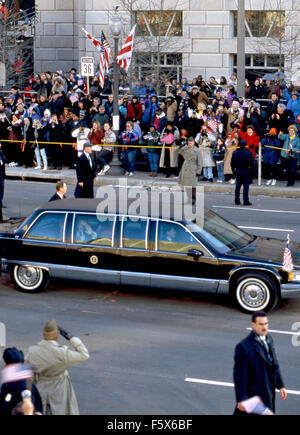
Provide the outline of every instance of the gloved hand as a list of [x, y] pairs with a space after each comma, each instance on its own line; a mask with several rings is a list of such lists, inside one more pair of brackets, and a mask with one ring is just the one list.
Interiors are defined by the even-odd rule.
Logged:
[[70, 340], [73, 336], [73, 335], [59, 326], [59, 331], [60, 335], [66, 339], [66, 340]]

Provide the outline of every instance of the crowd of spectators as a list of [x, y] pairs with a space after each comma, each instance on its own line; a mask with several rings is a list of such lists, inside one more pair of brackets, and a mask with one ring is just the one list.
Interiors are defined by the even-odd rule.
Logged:
[[284, 81], [277, 82], [267, 81], [257, 78], [251, 85], [246, 81], [244, 97], [237, 96], [237, 78], [234, 73], [228, 78], [222, 77], [217, 80], [211, 76], [207, 82], [199, 76], [190, 82], [184, 78], [179, 82], [166, 81], [158, 88], [155, 77], [146, 78], [144, 82], [137, 81], [133, 86], [131, 96], [129, 84], [122, 83], [119, 90], [120, 132], [116, 135], [111, 128], [113, 109], [113, 85], [107, 76], [102, 90], [97, 76], [90, 80], [88, 95], [86, 81], [74, 68], [67, 75], [62, 72], [36, 74], [30, 78], [24, 94], [14, 85], [7, 97], [0, 97], [0, 138], [8, 164], [12, 166], [22, 165], [47, 170], [53, 168], [60, 169], [63, 165], [74, 168], [77, 158], [82, 153], [84, 142], [92, 142], [98, 173], [104, 175], [109, 169], [109, 164], [113, 156], [113, 145], [118, 144], [117, 150], [126, 174], [130, 176], [134, 174], [136, 163], [142, 155], [149, 160], [150, 175], [155, 177], [160, 170], [168, 177], [177, 177], [182, 164], [173, 150], [177, 145], [184, 146], [191, 135], [202, 152], [204, 179], [213, 182], [214, 175], [221, 184], [226, 180], [234, 183], [230, 162], [232, 154], [240, 139], [247, 140], [247, 147], [257, 160], [258, 144], [262, 143], [264, 169], [268, 184], [275, 184], [284, 167], [289, 186], [294, 184], [300, 159], [300, 97], [293, 85], [288, 86]]

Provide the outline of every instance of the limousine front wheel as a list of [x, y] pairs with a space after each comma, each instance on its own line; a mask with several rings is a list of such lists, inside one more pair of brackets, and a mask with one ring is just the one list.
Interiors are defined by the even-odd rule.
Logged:
[[37, 293], [41, 291], [46, 285], [48, 281], [48, 275], [46, 271], [38, 267], [33, 266], [19, 265], [15, 265], [12, 270], [11, 275], [12, 280], [19, 290], [30, 293]]
[[252, 273], [250, 274], [245, 274], [239, 277], [233, 285], [232, 292], [236, 302], [241, 310], [248, 313], [252, 313], [256, 311], [269, 311], [274, 308], [278, 301], [278, 292], [275, 283], [266, 275], [258, 273]]

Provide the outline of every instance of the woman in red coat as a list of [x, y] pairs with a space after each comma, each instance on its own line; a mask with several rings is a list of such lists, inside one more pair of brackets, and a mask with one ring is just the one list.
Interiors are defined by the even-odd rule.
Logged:
[[132, 122], [140, 121], [143, 113], [142, 105], [139, 101], [138, 97], [137, 96], [133, 96], [132, 98], [132, 102], [127, 106], [127, 112], [126, 119], [129, 120], [134, 121]]
[[98, 121], [94, 122], [93, 123], [92, 128], [89, 134], [88, 133], [88, 138], [92, 146], [92, 158], [94, 159], [96, 168], [96, 172], [100, 172], [102, 166], [99, 160], [98, 159], [99, 153], [100, 153], [102, 149], [102, 145], [104, 141], [104, 133]]
[[246, 140], [247, 144], [245, 148], [251, 151], [253, 155], [254, 160], [256, 156], [256, 150], [258, 146], [260, 141], [259, 137], [254, 130], [254, 128], [252, 125], [248, 125], [247, 128], [246, 132], [241, 131], [239, 132], [239, 136], [242, 140]]

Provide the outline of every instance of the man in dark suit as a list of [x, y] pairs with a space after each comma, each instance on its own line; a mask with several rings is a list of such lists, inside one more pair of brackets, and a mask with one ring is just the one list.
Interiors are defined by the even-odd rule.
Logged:
[[61, 200], [66, 199], [67, 186], [65, 182], [60, 180], [56, 184], [56, 193], [50, 198], [49, 202], [51, 202], [57, 200]]
[[88, 143], [85, 143], [83, 148], [84, 152], [82, 154], [77, 160], [76, 170], [77, 178], [77, 185], [74, 194], [76, 198], [94, 198], [94, 180], [96, 176], [96, 169], [94, 161], [91, 157], [92, 149], [92, 145]]
[[267, 314], [263, 312], [257, 312], [252, 315], [252, 332], [236, 346], [234, 358], [235, 363], [233, 373], [237, 405], [234, 414], [242, 416], [245, 411], [241, 402], [254, 396], [259, 396], [264, 404], [275, 413], [275, 389], [280, 389], [281, 399], [284, 400], [288, 397], [285, 389], [276, 355], [272, 337], [268, 333], [268, 319]]
[[236, 179], [235, 198], [235, 204], [238, 205], [240, 204], [240, 191], [242, 185], [243, 187], [243, 201], [245, 206], [252, 205], [249, 200], [249, 187], [252, 182], [255, 172], [255, 163], [252, 152], [245, 148], [247, 144], [245, 140], [240, 140], [239, 144], [240, 148], [233, 152], [231, 161], [231, 165], [232, 171]]

